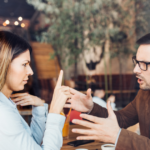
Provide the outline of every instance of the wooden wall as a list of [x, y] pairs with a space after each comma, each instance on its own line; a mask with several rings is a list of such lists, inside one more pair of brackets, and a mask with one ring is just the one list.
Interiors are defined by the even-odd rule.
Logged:
[[31, 44], [33, 51], [33, 55], [36, 67], [37, 77], [38, 75], [38, 81], [40, 89], [40, 94], [41, 98], [45, 100], [48, 103], [50, 103], [52, 96], [54, 87], [51, 86], [53, 82], [52, 81], [53, 78], [57, 78], [60, 70], [59, 64], [57, 58], [50, 60], [50, 53], [52, 53], [55, 51], [51, 48], [53, 47], [49, 44], [44, 43], [32, 42]]
[[[134, 99], [139, 89], [139, 85], [137, 83], [136, 78], [134, 74], [125, 74], [121, 75], [121, 81], [120, 79], [120, 75], [118, 74], [113, 74], [112, 77], [112, 94], [111, 92], [109, 77], [109, 75], [107, 75], [108, 89], [108, 96], [114, 94], [116, 98], [116, 102], [117, 106], [122, 107], [126, 106], [126, 105]], [[86, 84], [86, 79], [87, 77], [83, 75], [79, 75], [81, 76], [78, 76], [78, 80], [77, 82], [78, 86], [78, 90], [84, 91], [88, 88], [95, 89], [101, 89], [105, 90], [105, 76], [103, 75], [95, 75], [90, 78], [91, 77], [88, 77], [90, 81], [91, 80], [95, 81], [95, 83], [91, 82], [93, 83]], [[121, 83], [123, 84], [120, 84]]]
[[51, 48], [53, 47], [49, 44], [44, 43], [32, 42], [31, 44], [33, 51], [33, 56], [35, 61], [38, 77], [38, 79], [48, 79], [57, 77], [59, 73], [60, 69], [57, 58], [50, 60], [50, 53], [52, 53], [55, 51]]

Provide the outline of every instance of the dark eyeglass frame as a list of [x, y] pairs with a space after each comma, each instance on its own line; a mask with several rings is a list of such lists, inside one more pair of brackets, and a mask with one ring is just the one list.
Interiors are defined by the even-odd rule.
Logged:
[[[148, 66], [150, 63], [150, 62], [148, 62], [140, 61], [136, 60], [136, 56], [133, 56], [132, 59], [134, 65], [138, 64], [140, 69], [144, 71], [147, 71], [148, 67]], [[140, 65], [140, 62], [143, 63], [147, 64], [146, 65], [146, 70], [142, 69]], [[134, 64], [134, 59], [136, 62], [136, 64]]]

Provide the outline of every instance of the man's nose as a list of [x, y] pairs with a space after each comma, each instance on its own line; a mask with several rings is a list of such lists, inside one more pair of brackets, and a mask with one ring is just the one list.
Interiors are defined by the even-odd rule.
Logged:
[[136, 74], [140, 74], [142, 71], [137, 63], [136, 66], [134, 68], [133, 72]]

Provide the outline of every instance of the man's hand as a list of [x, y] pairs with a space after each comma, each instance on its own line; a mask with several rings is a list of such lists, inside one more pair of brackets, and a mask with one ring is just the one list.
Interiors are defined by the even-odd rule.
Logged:
[[92, 98], [91, 93], [91, 89], [88, 89], [87, 91], [87, 95], [86, 95], [75, 90], [71, 88], [69, 90], [71, 94], [71, 100], [70, 98], [67, 102], [71, 103], [69, 104], [65, 104], [65, 106], [63, 107], [67, 108], [71, 108], [77, 111], [84, 112], [90, 112], [92, 109], [94, 104]]
[[74, 119], [72, 122], [76, 124], [78, 124], [90, 128], [88, 129], [73, 129], [72, 132], [79, 133], [84, 135], [86, 136], [80, 136], [76, 138], [79, 140], [97, 140], [105, 142], [115, 143], [117, 136], [119, 132], [120, 128], [118, 124], [116, 116], [113, 111], [110, 105], [110, 102], [107, 103], [108, 114], [108, 118], [100, 118], [85, 114], [83, 114], [79, 115], [83, 118], [93, 122], [93, 123], [87, 121]]

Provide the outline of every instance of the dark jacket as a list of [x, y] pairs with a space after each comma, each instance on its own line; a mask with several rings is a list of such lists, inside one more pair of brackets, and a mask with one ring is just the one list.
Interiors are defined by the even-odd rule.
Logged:
[[[139, 90], [138, 94], [137, 95], [133, 101], [126, 106], [126, 107], [119, 111], [115, 111], [115, 115], [116, 114], [119, 126], [122, 128], [116, 147], [116, 150], [150, 150], [150, 106], [150, 90], [148, 91]], [[108, 117], [108, 114], [107, 109], [104, 108], [96, 104], [94, 104], [94, 106], [90, 114], [98, 117], [102, 117], [104, 118]], [[137, 134], [127, 130], [125, 129], [137, 123], [139, 122], [140, 127], [140, 131], [141, 135], [137, 135]]]

